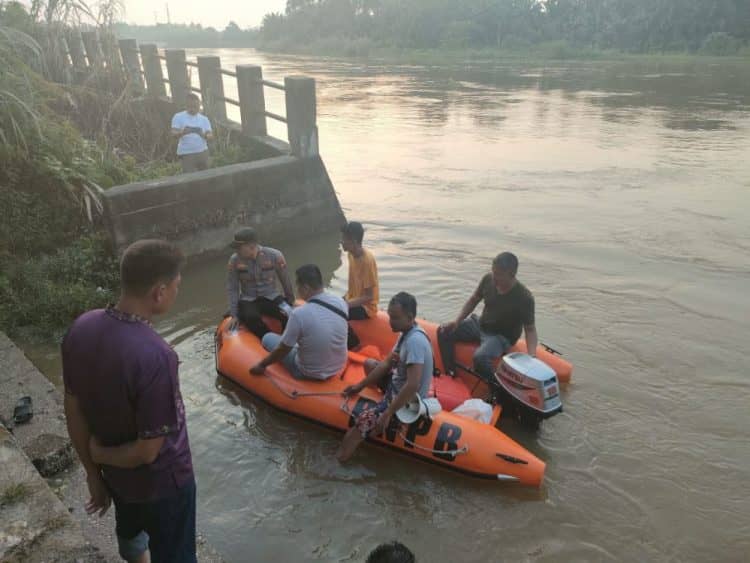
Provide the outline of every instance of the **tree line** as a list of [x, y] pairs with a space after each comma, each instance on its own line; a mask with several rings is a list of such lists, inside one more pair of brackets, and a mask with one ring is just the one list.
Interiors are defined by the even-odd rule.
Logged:
[[258, 29], [241, 29], [235, 22], [230, 21], [226, 27], [220, 30], [210, 26], [204, 27], [200, 24], [173, 24], [135, 25], [123, 23], [114, 24], [114, 31], [118, 37], [136, 39], [141, 43], [154, 43], [164, 47], [175, 48], [202, 47], [246, 47], [253, 46], [257, 41]]
[[285, 13], [270, 13], [264, 19], [257, 38], [260, 43], [270, 45], [280, 42], [290, 47], [307, 45], [333, 38], [348, 40], [367, 40], [378, 46], [419, 49], [476, 48], [522, 49], [546, 42], [563, 42], [578, 47], [640, 53], [673, 51], [733, 54], [750, 41], [750, 0], [288, 0]]

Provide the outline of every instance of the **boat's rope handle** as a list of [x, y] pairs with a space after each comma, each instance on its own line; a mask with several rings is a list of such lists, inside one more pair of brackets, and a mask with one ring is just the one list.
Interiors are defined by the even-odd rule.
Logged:
[[458, 449], [454, 450], [437, 450], [424, 447], [408, 439], [403, 432], [399, 432], [399, 436], [404, 440], [404, 442], [409, 444], [415, 448], [429, 453], [449, 455], [456, 456], [461, 454], [465, 454], [469, 452], [469, 445], [467, 444]]
[[293, 389], [290, 391], [281, 386], [277, 379], [266, 371], [262, 374], [267, 377], [276, 388], [283, 394], [289, 398], [295, 400], [299, 398], [317, 396], [342, 396], [342, 391], [298, 391], [297, 389]]
[[279, 382], [277, 382], [275, 378], [267, 372], [264, 371], [263, 375], [267, 377], [274, 386], [283, 394], [289, 398], [296, 399], [298, 395], [298, 391], [296, 389], [291, 392], [281, 386]]
[[341, 396], [341, 391], [328, 391], [324, 392], [306, 391], [299, 391], [295, 389], [289, 391], [283, 387], [281, 385], [272, 375], [265, 371], [264, 374], [279, 391], [286, 396], [294, 400], [301, 397], [320, 396]]

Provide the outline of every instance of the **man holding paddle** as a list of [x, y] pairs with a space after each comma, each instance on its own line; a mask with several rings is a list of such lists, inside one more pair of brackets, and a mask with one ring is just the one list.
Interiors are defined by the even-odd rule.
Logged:
[[[444, 324], [438, 330], [438, 343], [446, 372], [453, 376], [456, 367], [454, 353], [455, 342], [478, 342], [479, 346], [475, 352], [473, 359], [474, 369], [485, 379], [492, 380], [495, 362], [507, 352], [518, 340], [523, 330], [527, 339], [528, 354], [535, 356], [538, 339], [535, 327], [535, 304], [533, 295], [516, 277], [518, 266], [518, 258], [510, 252], [503, 252], [493, 259], [491, 272], [486, 274], [455, 320]], [[478, 304], [484, 301], [484, 310], [479, 318], [472, 313]]]

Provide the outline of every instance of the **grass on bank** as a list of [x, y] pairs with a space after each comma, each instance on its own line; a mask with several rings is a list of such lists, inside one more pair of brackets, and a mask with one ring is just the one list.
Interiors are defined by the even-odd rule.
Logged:
[[32, 491], [30, 487], [23, 483], [17, 483], [8, 487], [0, 493], [0, 508], [13, 505], [26, 499], [31, 495]]

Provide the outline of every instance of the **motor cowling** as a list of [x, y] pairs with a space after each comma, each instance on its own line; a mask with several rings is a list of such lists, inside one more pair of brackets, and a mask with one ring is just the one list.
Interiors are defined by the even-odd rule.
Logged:
[[500, 397], [504, 410], [508, 410], [523, 423], [536, 427], [541, 421], [562, 411], [562, 403], [560, 397], [559, 384], [555, 371], [545, 363], [524, 353], [516, 352], [505, 355], [498, 366], [495, 376], [501, 388]]

